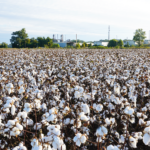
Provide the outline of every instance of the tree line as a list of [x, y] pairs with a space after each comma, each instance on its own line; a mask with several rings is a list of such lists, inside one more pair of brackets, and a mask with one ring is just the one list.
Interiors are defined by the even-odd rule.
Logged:
[[[13, 32], [10, 41], [13, 49], [14, 48], [34, 48], [39, 47], [54, 48], [58, 48], [60, 47], [59, 44], [53, 43], [53, 39], [49, 38], [51, 37], [44, 38], [46, 37], [37, 37], [36, 39], [34, 38], [28, 38], [28, 34], [26, 32], [25, 28], [22, 29], [18, 31]], [[134, 34], [133, 39], [137, 43], [139, 47], [142, 46], [143, 42], [146, 37], [146, 35], [145, 31], [142, 30], [144, 29], [137, 29]], [[125, 46], [122, 40], [111, 39], [113, 40], [109, 40], [108, 43], [107, 47], [120, 47], [118, 48], [126, 47], [130, 47], [128, 41], [126, 45]], [[76, 48], [83, 48], [87, 47], [91, 48], [93, 47], [98, 48], [98, 46], [96, 45], [92, 46], [91, 44], [88, 44], [82, 40], [77, 39], [79, 40], [77, 40]], [[8, 44], [4, 42], [2, 43], [0, 43], [0, 48], [7, 48], [8, 46]], [[76, 42], [76, 40], [72, 40], [72, 42]], [[80, 46], [79, 42], [83, 44]], [[102, 47], [101, 45], [100, 47]]]
[[46, 37], [37, 37], [36, 39], [34, 38], [28, 38], [28, 34], [26, 32], [25, 28], [24, 28], [19, 31], [13, 32], [11, 37], [10, 41], [12, 45], [12, 48], [28, 48], [26, 47], [31, 48], [41, 47], [54, 48], [58, 48], [60, 47], [59, 44], [54, 44], [52, 39], [50, 37], [44, 38]]

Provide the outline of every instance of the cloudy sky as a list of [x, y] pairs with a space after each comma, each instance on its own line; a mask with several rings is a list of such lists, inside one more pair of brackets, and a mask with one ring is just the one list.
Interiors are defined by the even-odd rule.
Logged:
[[149, 39], [150, 29], [150, 19], [149, 21], [150, 13], [150, 0], [0, 0], [0, 43], [5, 42], [10, 43], [11, 33], [25, 28], [29, 36], [29, 38], [41, 36], [47, 37], [48, 36], [52, 38], [52, 34], [58, 34], [58, 38], [62, 33], [66, 39], [75, 39], [75, 35], [77, 34], [79, 39], [87, 41], [94, 41], [102, 39], [108, 39], [108, 27], [110, 24], [110, 39], [116, 38], [119, 39], [132, 39], [134, 33], [136, 29], [141, 28], [146, 32], [147, 39]]

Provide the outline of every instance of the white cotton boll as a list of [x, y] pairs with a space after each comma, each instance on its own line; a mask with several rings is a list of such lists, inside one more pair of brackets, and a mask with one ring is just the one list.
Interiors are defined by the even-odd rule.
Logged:
[[103, 126], [99, 127], [96, 131], [96, 136], [102, 136], [102, 137], [106, 135], [108, 132], [107, 128], [106, 128]]
[[67, 106], [66, 106], [63, 111], [63, 114], [68, 114], [70, 110], [71, 109]]
[[110, 122], [109, 118], [106, 118], [105, 121], [106, 124], [109, 125], [110, 125], [111, 122]]
[[74, 94], [75, 98], [79, 98], [81, 95], [82, 94], [78, 91], [74, 91], [76, 92]]
[[119, 140], [119, 143], [124, 143], [125, 141], [125, 139], [123, 135], [122, 134]]
[[137, 142], [138, 141], [134, 138], [130, 136], [129, 139], [130, 146], [133, 148], [134, 148], [138, 147], [136, 146]]
[[145, 133], [143, 137], [143, 141], [145, 145], [149, 145], [150, 143], [150, 134], [146, 133]]
[[144, 133], [149, 133], [150, 131], [150, 127], [146, 127], [144, 130]]
[[22, 94], [26, 91], [25, 90], [23, 86], [21, 86], [18, 91], [20, 93], [18, 94]]
[[115, 118], [110, 118], [111, 125], [112, 124], [116, 123], [115, 122]]
[[84, 113], [86, 114], [90, 114], [90, 110], [88, 105], [86, 104], [81, 104], [81, 108]]
[[68, 125], [69, 123], [70, 125], [70, 118], [66, 118], [64, 121], [64, 124]]
[[97, 137], [96, 142], [102, 142], [102, 137]]
[[32, 107], [30, 103], [25, 103], [24, 107], [24, 111], [29, 112], [32, 110]]
[[7, 125], [6, 123], [6, 127], [12, 128], [15, 124], [15, 121], [13, 120], [8, 120]]
[[114, 86], [114, 93], [118, 95], [120, 95], [120, 85], [118, 84]]
[[142, 113], [137, 112], [137, 116], [138, 118], [142, 116]]
[[56, 115], [52, 114], [47, 118], [47, 121], [52, 121], [53, 122], [55, 118], [55, 116]]
[[96, 107], [96, 111], [99, 112], [101, 112], [103, 109], [103, 105], [102, 104], [98, 104]]
[[85, 92], [84, 91], [83, 87], [79, 87], [79, 92], [81, 93]]
[[19, 86], [22, 86], [24, 83], [21, 79], [18, 83]]
[[21, 124], [17, 123], [16, 126], [19, 130], [23, 130], [23, 126]]
[[81, 143], [80, 140], [77, 140], [76, 145], [80, 147]]
[[66, 145], [64, 144], [62, 144], [60, 148], [57, 150], [66, 150]]
[[36, 130], [37, 128], [37, 130], [41, 129], [42, 125], [41, 123], [36, 123], [34, 126], [34, 130]]
[[145, 123], [143, 119], [139, 119], [139, 125], [145, 125]]
[[124, 113], [128, 115], [132, 115], [134, 113], [134, 109], [132, 109], [132, 108], [128, 106], [124, 109]]
[[58, 136], [61, 134], [60, 129], [56, 128], [54, 128], [53, 133]]
[[81, 143], [85, 143], [87, 138], [85, 137], [87, 136], [83, 135], [81, 137]]
[[90, 119], [86, 117], [88, 116], [85, 116], [84, 112], [81, 112], [79, 115], [80, 119], [84, 121], [88, 121]]
[[11, 112], [12, 116], [15, 115], [15, 111], [16, 109], [14, 105], [12, 105], [11, 108]]
[[17, 116], [19, 117], [17, 118], [27, 118], [27, 112], [19, 112]]
[[11, 106], [11, 104], [10, 103], [6, 103], [3, 107], [4, 108], [10, 108]]
[[107, 150], [118, 150], [120, 149], [116, 146], [110, 145], [107, 147]]
[[63, 145], [63, 140], [56, 136], [54, 138], [53, 144], [52, 142], [53, 148], [57, 149], [61, 148], [61, 145]]

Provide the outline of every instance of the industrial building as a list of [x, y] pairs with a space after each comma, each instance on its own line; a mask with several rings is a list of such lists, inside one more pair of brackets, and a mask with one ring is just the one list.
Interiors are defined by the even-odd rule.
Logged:
[[69, 40], [64, 41], [64, 36], [62, 35], [60, 35], [60, 39], [58, 39], [58, 35], [57, 34], [57, 39], [56, 40], [56, 36], [54, 33], [53, 36], [53, 43], [59, 44], [59, 46], [63, 48], [69, 46], [76, 46], [74, 44], [76, 43], [72, 42]]

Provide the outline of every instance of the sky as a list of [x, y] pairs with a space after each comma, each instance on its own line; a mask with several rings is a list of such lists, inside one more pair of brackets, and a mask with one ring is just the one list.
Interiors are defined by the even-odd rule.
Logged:
[[110, 26], [110, 39], [133, 39], [133, 36], [136, 29], [142, 28], [146, 33], [147, 39], [149, 39], [150, 29], [150, 21], [149, 17], [150, 13], [150, 0], [0, 0], [0, 43], [5, 42], [9, 44], [12, 32], [18, 31], [24, 28], [28, 34], [29, 38], [46, 37], [52, 38], [53, 34], [58, 35], [58, 39], [60, 39], [60, 35], [63, 34], [65, 39], [76, 39], [76, 35], [77, 33], [77, 38], [86, 41], [97, 41], [101, 39], [108, 39], [108, 26]]

